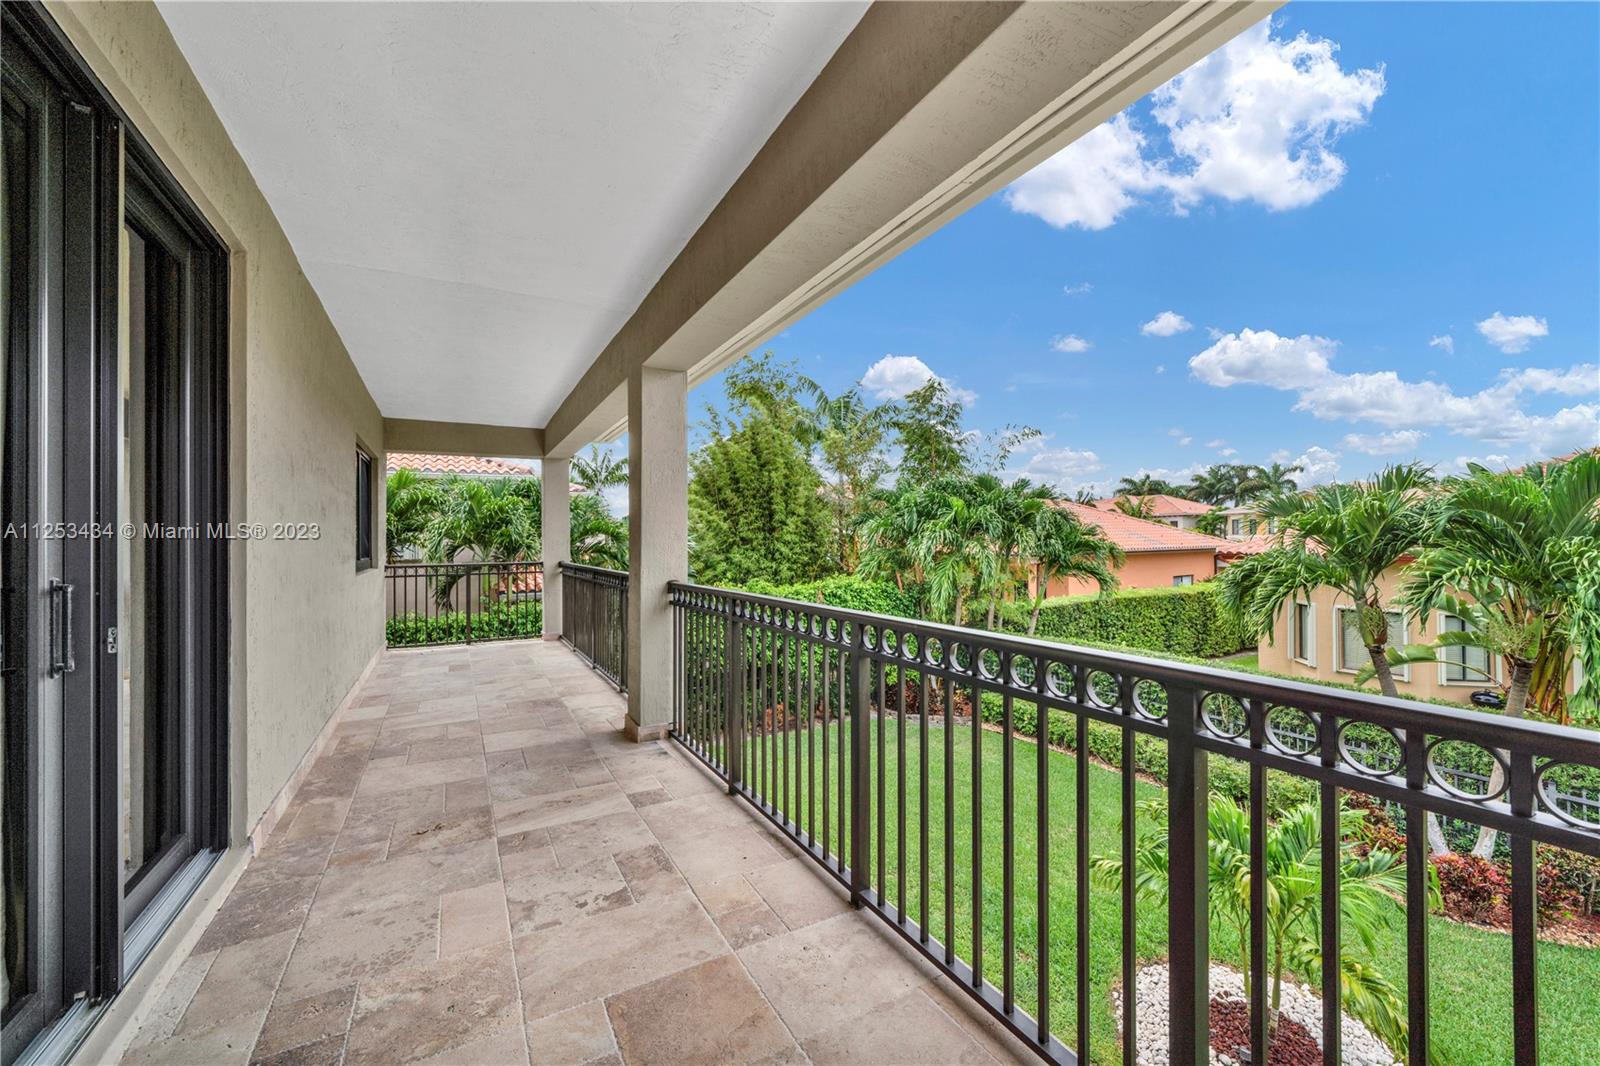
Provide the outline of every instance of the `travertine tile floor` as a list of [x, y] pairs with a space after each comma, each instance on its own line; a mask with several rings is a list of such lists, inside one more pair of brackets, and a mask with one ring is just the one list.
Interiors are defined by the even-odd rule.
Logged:
[[851, 909], [835, 885], [670, 742], [631, 744], [620, 735], [624, 702], [565, 647], [536, 641], [387, 653], [266, 846], [251, 864], [136, 1036], [123, 1063], [429, 1064], [978, 1063], [1018, 1060], [1019, 1044], [952, 992], [886, 929]]

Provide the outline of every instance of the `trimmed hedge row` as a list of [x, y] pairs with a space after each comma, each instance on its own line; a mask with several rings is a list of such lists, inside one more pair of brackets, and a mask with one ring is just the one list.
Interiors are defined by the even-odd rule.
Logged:
[[918, 590], [912, 588], [903, 590], [893, 583], [868, 581], [849, 575], [837, 575], [817, 580], [782, 585], [764, 581], [751, 582], [743, 588], [752, 594], [799, 600], [852, 610], [910, 618], [916, 617], [919, 599]]
[[[471, 620], [471, 637], [475, 640], [501, 639], [539, 636], [542, 631], [542, 604], [536, 600], [514, 603], [499, 603], [473, 612]], [[465, 612], [453, 611], [430, 617], [408, 614], [388, 620], [386, 630], [388, 647], [401, 647], [443, 643], [464, 642], [468, 637]]]
[[[1210, 658], [1234, 653], [1254, 645], [1238, 622], [1222, 609], [1216, 586], [1206, 583], [1183, 587], [1123, 590], [1105, 596], [1084, 595], [1047, 599], [1042, 606], [1035, 635], [1039, 638], [1063, 642], [1112, 644], [1142, 650]], [[1012, 603], [1002, 608], [1003, 629], [1025, 633], [1031, 611], [1027, 603]]]

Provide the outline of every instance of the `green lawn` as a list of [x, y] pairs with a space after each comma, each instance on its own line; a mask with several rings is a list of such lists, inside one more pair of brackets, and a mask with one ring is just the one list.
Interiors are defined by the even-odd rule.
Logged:
[[[1435, 918], [1430, 919], [1433, 1036], [1443, 1062], [1479, 1065], [1511, 1063], [1510, 937]], [[1075, 756], [1050, 750], [1048, 764], [1049, 971], [1051, 1028], [1070, 1045], [1076, 1043], [1075, 828]], [[947, 788], [955, 790], [955, 947], [963, 958], [972, 959], [972, 730], [957, 728], [952, 739], [956, 772], [948, 783], [943, 772], [945, 730], [934, 724], [928, 730], [929, 927], [934, 935], [944, 939], [944, 805]], [[1550, 1066], [1600, 1063], [1600, 951], [1540, 944], [1542, 1062]], [[1013, 989], [1019, 1007], [1035, 1014], [1038, 1000], [1037, 929], [1037, 749], [1030, 740], [1014, 739], [1015, 954]], [[984, 975], [999, 987], [1003, 980], [1003, 736], [985, 730], [981, 752]], [[1118, 893], [1094, 888], [1089, 899], [1091, 1058], [1093, 1062], [1119, 1062], [1110, 991], [1120, 975], [1121, 909]], [[905, 773], [906, 841], [904, 908], [914, 919], [921, 909], [921, 764], [916, 720], [906, 721]], [[1120, 840], [1120, 775], [1092, 764], [1089, 773], [1090, 854], [1116, 855]], [[887, 899], [900, 903], [896, 796], [901, 765], [896, 719], [885, 719], [884, 769], [887, 776], [884, 863]], [[789, 807], [805, 826], [811, 804], [802, 797], [808, 769], [805, 731], [788, 735], [788, 774], [768, 768], [769, 795], [789, 779]], [[1404, 910], [1396, 904], [1393, 923], [1380, 940], [1379, 965], [1403, 991], [1405, 980]], [[1137, 911], [1137, 948], [1140, 959], [1153, 960], [1165, 956], [1166, 913], [1154, 905]], [[830, 806], [837, 812], [837, 732], [829, 730], [827, 763], [823, 763], [823, 728], [816, 728], [811, 739], [816, 775], [815, 832], [822, 833], [820, 776], [826, 771], [833, 789]], [[1239, 958], [1237, 938], [1229, 929], [1213, 925], [1213, 955], [1227, 962]], [[877, 726], [874, 722], [872, 804], [876, 820]], [[871, 875], [878, 885], [877, 825], [873, 825]], [[1143, 781], [1137, 785], [1140, 800], [1160, 795], [1160, 787]], [[829, 818], [835, 849], [839, 829], [836, 815]], [[745, 775], [755, 785], [759, 771], [754, 762]]]

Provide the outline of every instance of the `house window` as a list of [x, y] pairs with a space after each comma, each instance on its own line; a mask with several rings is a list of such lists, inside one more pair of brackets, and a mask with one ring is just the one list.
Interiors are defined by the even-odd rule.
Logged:
[[[1449, 646], [1440, 650], [1443, 663], [1443, 680], [1447, 683], [1470, 683], [1490, 680], [1490, 655], [1486, 648], [1465, 646]], [[1464, 620], [1457, 616], [1445, 613], [1441, 617], [1440, 632], [1466, 632], [1469, 628]]]
[[1242, 519], [1236, 517], [1230, 520], [1230, 531], [1232, 535], [1238, 536], [1242, 534], [1243, 524]]
[[373, 566], [373, 458], [358, 447], [356, 461], [356, 530], [355, 551], [357, 572]]
[[1314, 665], [1314, 614], [1310, 603], [1296, 602], [1293, 608], [1292, 624], [1293, 628], [1291, 653], [1293, 658], [1308, 665]]
[[1189, 586], [1194, 584], [1194, 578], [1192, 574], [1175, 575], [1172, 580], [1173, 587]]
[[1248, 524], [1248, 529], [1249, 535], [1253, 537], [1258, 533], [1259, 525], [1258, 521], [1255, 519], [1251, 519]]
[[[1372, 660], [1360, 635], [1357, 610], [1353, 607], [1340, 607], [1335, 609], [1340, 632], [1338, 671], [1348, 673], [1355, 673]], [[1397, 611], [1386, 611], [1388, 647], [1401, 648], [1406, 644], [1406, 631], [1403, 614]], [[1410, 666], [1401, 665], [1393, 668], [1393, 674], [1397, 680], [1410, 681]]]

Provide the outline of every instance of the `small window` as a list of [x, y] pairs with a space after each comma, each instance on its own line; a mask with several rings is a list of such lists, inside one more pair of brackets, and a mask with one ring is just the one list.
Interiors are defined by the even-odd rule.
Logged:
[[1249, 535], [1253, 537], [1257, 535], [1259, 528], [1258, 520], [1254, 519], [1251, 519], [1248, 524], [1248, 529]]
[[358, 448], [356, 463], [356, 528], [355, 551], [357, 572], [373, 567], [373, 459], [366, 452]]
[[1293, 609], [1292, 658], [1310, 665], [1314, 665], [1314, 617], [1311, 604], [1303, 602], [1296, 602]]
[[[1480, 647], [1462, 646], [1447, 646], [1441, 650], [1441, 657], [1444, 663], [1443, 678], [1446, 683], [1481, 683], [1490, 680], [1490, 656], [1488, 650]], [[1469, 627], [1462, 618], [1449, 614], [1441, 614], [1441, 632], [1467, 632]]]
[[[1372, 660], [1360, 635], [1357, 610], [1352, 607], [1341, 607], [1336, 609], [1340, 634], [1338, 671], [1355, 674]], [[1403, 648], [1407, 637], [1403, 614], [1396, 611], [1386, 611], [1388, 647]], [[1397, 680], [1410, 681], [1409, 665], [1393, 667], [1393, 674]]]
[[1190, 586], [1194, 584], [1194, 578], [1192, 574], [1175, 575], [1172, 580], [1173, 587]]
[[1230, 528], [1231, 534], [1237, 536], [1242, 534], [1242, 520], [1238, 517], [1231, 519]]

